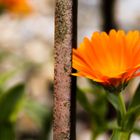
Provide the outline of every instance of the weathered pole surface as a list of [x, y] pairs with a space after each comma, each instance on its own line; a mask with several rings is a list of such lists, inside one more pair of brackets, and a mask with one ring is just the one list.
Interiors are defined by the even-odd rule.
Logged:
[[54, 110], [53, 115], [54, 113], [53, 132], [53, 139], [56, 140], [75, 140], [75, 123], [76, 95], [75, 91], [76, 87], [76, 80], [75, 78], [71, 76], [72, 71], [72, 48], [76, 47], [77, 33], [77, 0], [56, 0], [55, 19], [55, 46], [54, 50], [55, 56], [55, 62], [54, 75], [55, 73], [54, 80]]

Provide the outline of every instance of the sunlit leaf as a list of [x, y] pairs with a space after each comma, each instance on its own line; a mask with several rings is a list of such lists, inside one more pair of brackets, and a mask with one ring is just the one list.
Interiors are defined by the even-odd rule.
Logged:
[[12, 71], [7, 71], [3, 73], [0, 74], [0, 88], [4, 88], [3, 87], [5, 83], [6, 82], [12, 77], [16, 74], [17, 71], [15, 70], [10, 70]]

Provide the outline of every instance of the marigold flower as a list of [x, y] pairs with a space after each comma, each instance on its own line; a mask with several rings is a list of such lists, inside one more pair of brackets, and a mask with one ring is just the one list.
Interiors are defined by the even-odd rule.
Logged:
[[91, 79], [96, 82], [100, 84], [106, 88], [110, 91], [120, 91], [126, 86], [129, 81], [130, 80], [135, 77], [140, 75], [138, 71], [140, 67], [140, 35], [139, 31], [130, 31], [126, 33], [122, 30], [114, 31], [116, 30], [111, 30], [108, 34], [104, 32], [98, 33], [100, 32], [96, 32], [92, 35], [91, 39], [85, 38], [84, 39], [79, 48], [75, 49], [73, 49], [73, 66], [77, 71], [77, 73], [73, 73], [74, 76], [82, 76]]
[[27, 14], [31, 12], [32, 10], [31, 6], [28, 4], [27, 0], [0, 0], [0, 8], [1, 6], [2, 10], [6, 10], [11, 12], [19, 14], [19, 13], [23, 14]]

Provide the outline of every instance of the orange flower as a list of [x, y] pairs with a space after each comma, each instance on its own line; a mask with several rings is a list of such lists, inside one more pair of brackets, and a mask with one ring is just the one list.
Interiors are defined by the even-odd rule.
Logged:
[[116, 30], [111, 30], [108, 35], [104, 32], [100, 33], [96, 32], [92, 35], [91, 39], [85, 38], [84, 39], [79, 48], [75, 49], [73, 49], [73, 68], [74, 68], [79, 72], [72, 74], [75, 76], [82, 76], [91, 79], [96, 82], [100, 84], [106, 88], [111, 91], [120, 91], [127, 85], [128, 81], [135, 77], [140, 75], [140, 71], [139, 73], [138, 70], [140, 67], [140, 35], [139, 31], [130, 31], [126, 34], [123, 30], [115, 31]]
[[32, 11], [31, 7], [27, 2], [27, 0], [0, 0], [0, 4], [3, 9], [3, 10], [7, 10], [14, 13], [18, 13], [19, 15], [19, 13], [23, 14], [27, 14], [31, 12]]

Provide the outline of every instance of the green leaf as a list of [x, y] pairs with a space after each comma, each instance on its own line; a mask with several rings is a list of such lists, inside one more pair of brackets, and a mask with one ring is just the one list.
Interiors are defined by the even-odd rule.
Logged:
[[110, 119], [107, 123], [107, 129], [110, 130], [120, 129], [120, 127], [118, 125], [117, 120], [114, 120], [110, 121]]
[[117, 114], [117, 122], [120, 127], [122, 125], [122, 121], [123, 117], [121, 113], [121, 109], [120, 111], [121, 105], [120, 100], [119, 99], [121, 98], [117, 98], [120, 96], [115, 94], [109, 93], [107, 93], [107, 98], [108, 100], [113, 106], [116, 110]]
[[5, 83], [12, 77], [17, 73], [17, 70], [9, 70], [11, 71], [7, 71], [5, 72], [0, 74], [0, 94], [1, 92], [2, 94], [5, 87]]
[[32, 118], [32, 119], [40, 128], [42, 126], [46, 117], [49, 113], [49, 109], [47, 109], [47, 107], [41, 104], [36, 101], [30, 100], [26, 100], [26, 105], [25, 103], [24, 109], [25, 113], [31, 118]]
[[5, 93], [0, 95], [0, 112], [1, 110], [0, 117], [0, 122], [14, 121], [16, 119], [18, 111], [19, 111], [19, 106], [20, 108], [21, 103], [23, 103], [23, 98], [25, 93], [24, 90], [24, 84], [19, 84], [15, 86], [10, 89]]
[[91, 106], [85, 94], [81, 89], [77, 88], [77, 99], [82, 107], [88, 112], [91, 112]]
[[129, 109], [124, 118], [123, 122], [123, 126], [125, 130], [132, 130], [132, 129], [137, 118], [140, 114], [140, 105]]
[[140, 96], [140, 85], [139, 85], [136, 91], [130, 104], [128, 108], [128, 110], [125, 116], [123, 121], [123, 125], [124, 129], [131, 129], [131, 131], [133, 127], [136, 120], [140, 114], [140, 100], [139, 102]]
[[118, 96], [116, 94], [108, 93], [107, 92], [107, 97], [108, 101], [112, 104], [115, 109], [119, 111], [120, 110], [119, 107], [119, 103], [118, 105], [119, 100], [118, 102]]
[[15, 140], [15, 134], [14, 129], [14, 125], [10, 123], [4, 123], [0, 124], [0, 140]]
[[26, 103], [24, 107], [24, 111], [28, 117], [30, 117], [35, 124], [39, 127], [40, 127], [42, 131], [40, 140], [44, 140], [48, 139], [51, 128], [52, 122], [52, 110], [51, 110], [45, 106], [36, 101], [29, 99], [31, 100], [27, 99], [29, 100], [26, 100]]
[[108, 109], [108, 107], [106, 95], [100, 94], [96, 95], [96, 96], [92, 104], [92, 111], [95, 115], [96, 113], [99, 119], [100, 117], [100, 121], [101, 119], [102, 121], [105, 120]]
[[49, 139], [50, 132], [52, 124], [52, 111], [49, 111], [46, 116], [45, 120], [43, 124], [43, 131], [41, 136], [41, 140], [44, 140]]
[[130, 105], [129, 108], [129, 109], [137, 106], [140, 105], [140, 83], [134, 95]]
[[135, 114], [131, 114], [130, 116], [125, 117], [125, 119], [123, 121], [123, 129], [127, 131], [132, 131], [136, 118]]
[[122, 120], [120, 111], [117, 111], [117, 122], [120, 127], [122, 124]]
[[129, 109], [127, 113], [126, 112], [126, 116], [130, 116], [131, 114], [135, 114], [139, 115], [140, 113], [140, 105], [130, 108]]
[[110, 140], [130, 140], [130, 138], [131, 132], [127, 131], [129, 132], [118, 130], [114, 130], [112, 136]]

